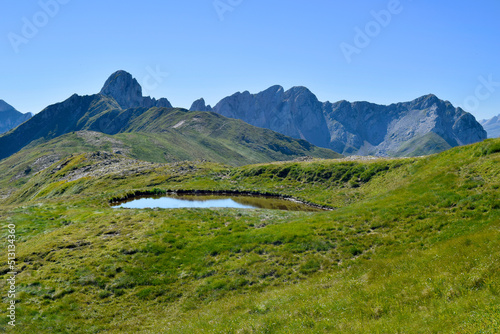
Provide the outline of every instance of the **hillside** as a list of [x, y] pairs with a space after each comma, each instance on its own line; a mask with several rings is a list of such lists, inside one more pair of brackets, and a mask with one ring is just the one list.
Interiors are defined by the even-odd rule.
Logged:
[[18, 111], [13, 107], [4, 101], [0, 99], [0, 135], [16, 127], [20, 124], [26, 121], [32, 117], [31, 113], [24, 114]]
[[[19, 333], [157, 332], [166, 333], [264, 333], [455, 332], [495, 333], [500, 319], [499, 271], [500, 255], [500, 140], [488, 140], [481, 143], [453, 149], [424, 158], [360, 160], [317, 160], [305, 162], [286, 162], [233, 167], [203, 161], [153, 164], [128, 158], [121, 154], [96, 152], [71, 155], [34, 175], [2, 202], [0, 218], [16, 225], [19, 293], [17, 300]], [[248, 191], [288, 196], [337, 209], [317, 213], [234, 209], [117, 210], [108, 206], [111, 200], [139, 193], [162, 193], [168, 190]], [[0, 287], [6, 290], [7, 266], [0, 266]], [[4, 331], [7, 322], [6, 311], [1, 310], [0, 327]], [[150, 126], [139, 122], [134, 125], [134, 130]]]
[[107, 113], [113, 110], [121, 110], [118, 104], [111, 98], [100, 95], [86, 96], [79, 96], [75, 94], [63, 102], [49, 106], [26, 122], [10, 132], [0, 136], [0, 159], [4, 159], [17, 152], [29, 145], [34, 145], [46, 142], [57, 137], [75, 131], [85, 130], [92, 122], [93, 118], [102, 113]]
[[[3, 172], [0, 176], [0, 198], [11, 192], [13, 187], [24, 184], [36, 173], [45, 169], [55, 162], [75, 153], [102, 151], [117, 153], [130, 158], [159, 163], [202, 160], [222, 163], [234, 166], [257, 163], [292, 160], [303, 157], [327, 158], [332, 159], [342, 157], [331, 150], [316, 147], [305, 141], [293, 139], [266, 129], [256, 128], [238, 120], [226, 119], [217, 114], [200, 112], [190, 112], [179, 109], [175, 110], [156, 108], [147, 111], [134, 121], [127, 124], [120, 134], [110, 135], [93, 131], [78, 131], [59, 136], [47, 142], [36, 145], [36, 141], [22, 150], [0, 161], [0, 168]], [[102, 124], [100, 118], [87, 127], [93, 129], [95, 124]], [[113, 121], [105, 124], [117, 124]], [[103, 117], [109, 117], [106, 113]]]

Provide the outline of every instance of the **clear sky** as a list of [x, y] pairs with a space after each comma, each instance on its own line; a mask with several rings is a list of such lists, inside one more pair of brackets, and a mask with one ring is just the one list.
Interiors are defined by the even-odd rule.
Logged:
[[338, 0], [147, 0], [143, 1], [3, 0], [0, 4], [1, 15], [0, 26], [0, 97], [22, 112], [39, 112], [47, 105], [64, 100], [74, 93], [82, 95], [98, 93], [109, 75], [120, 68], [132, 73], [143, 86], [145, 94], [158, 98], [167, 97], [174, 106], [189, 108], [193, 101], [202, 97], [212, 106], [223, 97], [245, 90], [256, 93], [278, 83], [288, 89], [294, 86], [307, 86], [321, 101], [362, 100], [383, 104], [406, 101], [431, 93], [471, 112], [479, 119], [491, 117], [500, 113], [500, 0], [471, 1], [389, 0], [352, 1]]

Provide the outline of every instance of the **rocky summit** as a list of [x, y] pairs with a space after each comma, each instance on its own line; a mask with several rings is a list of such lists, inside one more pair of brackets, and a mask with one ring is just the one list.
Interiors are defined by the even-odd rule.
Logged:
[[192, 111], [206, 111], [210, 112], [212, 111], [212, 107], [210, 105], [206, 105], [205, 102], [206, 101], [202, 98], [196, 100], [191, 106], [189, 110]]
[[16, 127], [26, 121], [32, 117], [31, 113], [24, 114], [18, 111], [13, 107], [4, 101], [0, 99], [0, 134], [7, 132], [12, 129]]
[[148, 108], [155, 107], [159, 107], [172, 108], [172, 106], [166, 98], [162, 98], [158, 100], [150, 97], [143, 97], [142, 92], [142, 88], [135, 78], [133, 78], [131, 74], [125, 71], [120, 70], [112, 74], [106, 81], [100, 93], [102, 95], [114, 98], [119, 105], [123, 109], [142, 107]]
[[213, 111], [225, 116], [239, 119], [256, 126], [270, 129], [295, 138], [304, 139], [318, 146], [331, 149], [342, 154], [355, 155], [400, 156], [422, 155], [439, 152], [456, 146], [474, 143], [486, 139], [486, 132], [473, 116], [460, 108], [455, 108], [450, 102], [441, 100], [432, 94], [421, 97], [409, 102], [386, 105], [379, 105], [367, 102], [356, 102], [340, 101], [335, 103], [320, 102], [312, 92], [304, 87], [294, 87], [287, 91], [280, 86], [273, 86], [257, 94], [251, 94], [247, 91], [224, 98], [213, 109]]
[[306, 88], [302, 87], [295, 87], [285, 92], [281, 86], [272, 86], [266, 90], [257, 94], [251, 94], [247, 91], [241, 93], [237, 93], [220, 101], [214, 108], [213, 111], [227, 117], [237, 118], [256, 126], [270, 129], [295, 138], [306, 140], [317, 146], [324, 147], [328, 147], [330, 139], [328, 128], [323, 114], [322, 105], [317, 99], [315, 95]]

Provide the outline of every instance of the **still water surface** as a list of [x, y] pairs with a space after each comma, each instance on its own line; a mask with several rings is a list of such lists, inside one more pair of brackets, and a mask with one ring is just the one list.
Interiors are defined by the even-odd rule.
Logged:
[[150, 208], [161, 208], [165, 209], [186, 208], [228, 208], [251, 209], [259, 208], [266, 209], [286, 210], [291, 211], [323, 211], [323, 210], [301, 203], [274, 197], [262, 196], [247, 196], [225, 195], [170, 195], [168, 196], [142, 197], [122, 202], [114, 206], [117, 208], [139, 209]]

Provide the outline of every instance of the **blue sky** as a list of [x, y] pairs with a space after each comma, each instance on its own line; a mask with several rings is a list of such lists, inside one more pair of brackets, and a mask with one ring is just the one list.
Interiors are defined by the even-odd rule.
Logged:
[[190, 0], [103, 1], [49, 0], [31, 1], [5, 0], [0, 3], [0, 46], [2, 60], [0, 64], [0, 97], [22, 112], [38, 112], [48, 105], [64, 100], [74, 93], [82, 95], [97, 93], [109, 75], [120, 68], [132, 73], [144, 87], [145, 94], [158, 98], [167, 97], [175, 106], [188, 108], [194, 100], [202, 97], [212, 105], [227, 95], [246, 90], [256, 93], [276, 84], [288, 89], [294, 86], [307, 86], [321, 101], [362, 100], [383, 104], [406, 101], [431, 93], [471, 112], [479, 119], [491, 117], [500, 113], [500, 0], [470, 1], [379, 0], [361, 1], [311, 0], [307, 1], [263, 0]]

